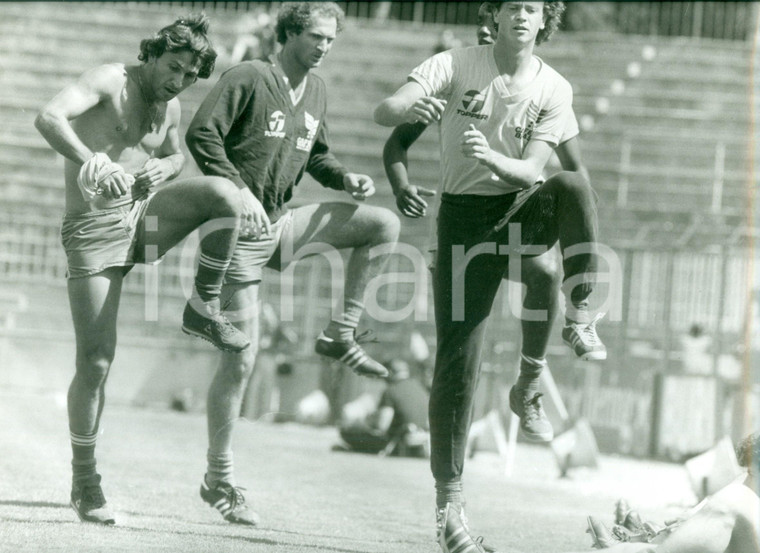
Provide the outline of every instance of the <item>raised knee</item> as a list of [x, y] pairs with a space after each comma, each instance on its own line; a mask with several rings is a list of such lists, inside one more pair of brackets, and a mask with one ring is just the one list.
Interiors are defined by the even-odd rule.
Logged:
[[585, 196], [592, 197], [593, 193], [590, 183], [580, 172], [574, 172], [564, 171], [553, 176], [552, 179], [556, 179], [557, 184], [567, 193], [573, 194], [574, 196], [585, 197]]
[[225, 178], [219, 177], [209, 177], [208, 187], [209, 185], [210, 199], [209, 204], [215, 212], [214, 216], [238, 217], [242, 211], [242, 206], [240, 193], [240, 189], [231, 181]]
[[401, 223], [399, 217], [391, 211], [385, 208], [379, 208], [375, 217], [375, 231], [374, 235], [377, 243], [394, 243], [398, 241], [401, 227]]

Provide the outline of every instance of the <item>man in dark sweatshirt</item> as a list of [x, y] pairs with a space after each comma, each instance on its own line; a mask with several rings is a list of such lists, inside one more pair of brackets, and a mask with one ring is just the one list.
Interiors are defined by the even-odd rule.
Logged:
[[225, 353], [209, 390], [207, 408], [209, 444], [208, 469], [201, 487], [202, 499], [219, 510], [228, 522], [255, 525], [259, 517], [246, 503], [233, 478], [232, 423], [239, 417], [242, 398], [254, 365], [258, 315], [258, 291], [264, 265], [278, 269], [306, 255], [325, 254], [335, 275], [335, 264], [343, 261], [336, 250], [352, 248], [345, 272], [344, 303], [315, 342], [315, 352], [340, 361], [361, 376], [387, 377], [387, 369], [368, 356], [355, 339], [356, 328], [364, 308], [362, 301], [367, 283], [380, 273], [397, 240], [400, 222], [390, 210], [355, 203], [327, 202], [288, 209], [285, 204], [292, 198], [293, 190], [306, 171], [324, 186], [349, 193], [355, 200], [363, 200], [376, 192], [370, 176], [348, 172], [330, 152], [325, 121], [326, 95], [324, 82], [310, 71], [320, 65], [342, 27], [345, 14], [332, 2], [283, 3], [278, 14], [276, 32], [282, 50], [268, 59], [241, 63], [227, 71], [199, 108], [187, 133], [186, 142], [203, 174], [227, 177], [242, 190], [244, 224], [226, 277], [223, 298], [228, 301], [227, 313], [236, 326], [251, 337], [252, 346], [239, 353]]

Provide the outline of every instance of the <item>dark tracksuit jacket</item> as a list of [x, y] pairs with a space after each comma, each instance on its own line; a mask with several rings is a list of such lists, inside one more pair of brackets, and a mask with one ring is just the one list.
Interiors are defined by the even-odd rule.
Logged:
[[203, 174], [228, 178], [240, 187], [248, 187], [262, 204], [270, 220], [274, 223], [286, 210], [285, 204], [292, 198], [294, 188], [307, 170], [324, 187], [343, 190], [343, 177], [348, 171], [330, 153], [325, 119], [326, 107], [326, 88], [321, 78], [311, 73], [307, 76], [306, 88], [298, 104], [293, 105], [283, 71], [269, 61], [256, 60], [242, 63], [226, 71], [198, 109], [186, 134], [186, 144]]

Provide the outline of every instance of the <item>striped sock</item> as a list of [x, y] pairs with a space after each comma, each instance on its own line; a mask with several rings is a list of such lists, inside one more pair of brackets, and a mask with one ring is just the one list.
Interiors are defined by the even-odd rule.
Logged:
[[197, 272], [195, 278], [195, 287], [198, 295], [202, 301], [207, 302], [220, 296], [224, 276], [230, 263], [230, 258], [220, 258], [209, 255], [202, 251], [200, 257]]
[[539, 383], [539, 379], [541, 372], [548, 364], [545, 358], [539, 359], [533, 358], [528, 356], [523, 353], [521, 355], [520, 372], [516, 384], [517, 388], [531, 393], [530, 395], [534, 394], [538, 391]]
[[234, 471], [233, 452], [229, 451], [218, 453], [208, 450], [207, 455], [207, 464], [206, 483], [211, 487], [220, 482], [225, 482], [233, 486], [235, 485], [234, 476]]
[[451, 481], [436, 481], [435, 485], [436, 493], [436, 504], [437, 508], [444, 508], [447, 503], [457, 504], [461, 505], [463, 502], [462, 483], [459, 479]]
[[72, 462], [73, 482], [79, 482], [90, 479], [96, 475], [96, 460], [94, 454], [97, 438], [97, 433], [86, 435], [70, 432], [70, 437], [73, 455]]
[[339, 317], [331, 320], [325, 332], [326, 336], [335, 340], [346, 342], [354, 339], [356, 329], [364, 309], [364, 305], [358, 301], [350, 298], [345, 300], [344, 305], [344, 311]]

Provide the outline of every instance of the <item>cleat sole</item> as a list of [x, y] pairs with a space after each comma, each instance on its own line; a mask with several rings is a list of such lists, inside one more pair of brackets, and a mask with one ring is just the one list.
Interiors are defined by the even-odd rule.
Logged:
[[589, 352], [579, 357], [579, 359], [586, 361], [602, 361], [607, 359], [607, 351], [601, 351], [599, 352]]
[[520, 427], [520, 432], [523, 437], [527, 440], [533, 443], [548, 443], [552, 441], [554, 437], [554, 433], [536, 434], [530, 434], [526, 432]]
[[204, 334], [189, 328], [183, 325], [181, 329], [183, 333], [202, 339], [208, 342], [218, 349], [225, 352], [234, 353], [238, 353], [243, 351], [249, 347], [250, 343], [243, 347], [242, 348], [224, 347], [214, 342], [205, 335]]
[[563, 339], [563, 343], [571, 349], [575, 353], [579, 359], [586, 361], [601, 361], [607, 359], [607, 351], [596, 351], [588, 352], [584, 354], [578, 355], [575, 351], [574, 345], [568, 341]]

